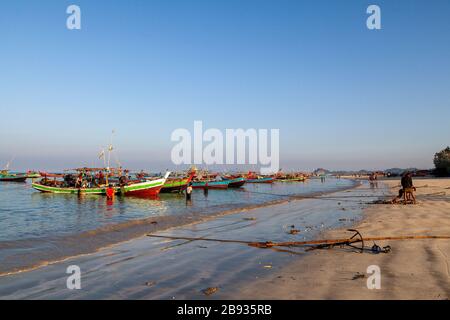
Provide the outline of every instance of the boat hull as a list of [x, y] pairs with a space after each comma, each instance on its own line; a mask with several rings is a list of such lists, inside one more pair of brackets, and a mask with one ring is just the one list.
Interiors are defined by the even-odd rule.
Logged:
[[193, 182], [192, 187], [195, 189], [206, 189], [204, 188], [213, 189], [228, 189], [229, 185], [229, 180], [223, 180], [221, 181], [211, 181], [207, 182], [205, 181]]
[[191, 181], [194, 175], [194, 173], [192, 173], [189, 177], [182, 179], [175, 180], [167, 179], [165, 183], [161, 189], [161, 193], [177, 193], [184, 191], [187, 187], [187, 186]]
[[[138, 197], [153, 197], [158, 195], [167, 178], [168, 174], [165, 175], [167, 176], [161, 179], [146, 181], [142, 182], [132, 183], [128, 185], [120, 187], [114, 187], [115, 193], [125, 196]], [[43, 192], [47, 193], [64, 194], [81, 194], [102, 195], [106, 195], [106, 187], [88, 188], [68, 188], [56, 187], [48, 186], [37, 183], [32, 183], [32, 187], [37, 190]]]
[[239, 188], [243, 186], [246, 182], [246, 179], [244, 178], [237, 178], [233, 179], [227, 180], [229, 182], [228, 187], [231, 188]]
[[163, 193], [178, 193], [184, 191], [187, 187], [188, 182], [185, 183], [178, 183], [180, 184], [174, 183], [170, 183], [166, 185], [166, 184], [161, 188], [160, 192]]
[[303, 182], [307, 179], [303, 178], [296, 178], [294, 179], [278, 179], [275, 181], [280, 182]]
[[26, 181], [28, 177], [26, 176], [3, 176], [1, 177], [0, 178], [0, 182], [24, 182]]
[[265, 177], [267, 178], [250, 179], [249, 179], [245, 182], [250, 183], [272, 183], [276, 180], [272, 177]]
[[106, 188], [69, 188], [55, 187], [44, 185], [37, 183], [32, 183], [32, 187], [36, 190], [46, 193], [63, 194], [83, 194], [102, 195], [106, 195]]
[[126, 196], [141, 197], [153, 197], [158, 195], [166, 180], [165, 178], [151, 181], [147, 181], [139, 183], [132, 184], [119, 188], [121, 194]]

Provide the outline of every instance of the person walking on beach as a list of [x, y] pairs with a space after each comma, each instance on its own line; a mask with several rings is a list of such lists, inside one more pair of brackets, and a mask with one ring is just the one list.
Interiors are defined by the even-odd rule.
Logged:
[[323, 174], [320, 175], [321, 183], [324, 183], [325, 181], [325, 175]]

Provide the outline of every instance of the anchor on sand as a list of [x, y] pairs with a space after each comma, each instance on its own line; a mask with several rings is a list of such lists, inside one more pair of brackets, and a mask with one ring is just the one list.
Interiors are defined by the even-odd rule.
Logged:
[[[362, 253], [366, 250], [364, 244], [365, 242], [372, 241], [395, 240], [443, 239], [450, 239], [450, 236], [419, 235], [401, 236], [396, 236], [374, 237], [363, 238], [362, 234], [357, 229], [348, 229], [347, 231], [355, 233], [350, 238], [336, 239], [327, 239], [295, 242], [273, 242], [269, 241], [265, 242], [257, 242], [238, 240], [223, 239], [184, 237], [180, 237], [157, 235], [147, 234], [148, 237], [160, 238], [176, 240], [199, 241], [207, 241], [227, 243], [233, 243], [244, 244], [252, 247], [265, 249], [265, 248], [288, 247], [298, 247], [307, 246], [306, 251], [318, 249], [331, 248], [338, 246], [349, 246], [357, 249]], [[370, 250], [375, 253], [384, 252], [388, 253], [391, 249], [389, 245], [382, 249], [375, 244]], [[355, 245], [361, 242], [361, 247]]]

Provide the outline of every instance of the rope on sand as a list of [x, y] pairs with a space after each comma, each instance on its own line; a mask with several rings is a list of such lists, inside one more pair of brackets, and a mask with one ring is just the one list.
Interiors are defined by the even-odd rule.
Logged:
[[233, 243], [244, 244], [253, 247], [260, 248], [289, 247], [308, 246], [315, 245], [321, 247], [329, 247], [341, 245], [350, 245], [366, 241], [376, 241], [391, 240], [395, 241], [406, 240], [418, 240], [433, 239], [450, 240], [450, 236], [434, 235], [418, 235], [396, 236], [384, 236], [363, 238], [361, 234], [356, 230], [351, 229], [347, 230], [355, 233], [351, 238], [333, 239], [327, 239], [304, 241], [278, 242], [273, 242], [269, 241], [265, 242], [259, 242], [239, 240], [206, 238], [200, 237], [181, 237], [157, 235], [147, 234], [148, 237], [176, 240], [201, 241], [208, 241], [226, 243]]
[[267, 195], [280, 197], [291, 198], [294, 200], [309, 199], [323, 200], [340, 201], [348, 201], [359, 202], [362, 200], [356, 200], [358, 198], [373, 198], [386, 197], [390, 197], [390, 195], [356, 195], [350, 196], [352, 195], [346, 196], [347, 195], [339, 196], [326, 196], [322, 195], [312, 196], [308, 196], [292, 194], [278, 194], [265, 192], [251, 191], [246, 190], [242, 192], [257, 194]]

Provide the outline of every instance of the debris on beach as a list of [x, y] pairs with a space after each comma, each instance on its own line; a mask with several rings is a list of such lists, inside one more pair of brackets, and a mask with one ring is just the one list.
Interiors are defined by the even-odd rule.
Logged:
[[249, 218], [244, 218], [244, 220], [249, 221], [253, 221], [258, 220], [254, 217], [247, 217]]
[[355, 280], [365, 278], [365, 274], [362, 274], [358, 272], [353, 276], [352, 280]]
[[156, 283], [155, 281], [149, 281], [145, 283], [145, 286], [150, 287], [154, 286]]
[[269, 269], [273, 268], [272, 267], [272, 265], [265, 265], [264, 268]]
[[220, 289], [217, 287], [208, 287], [210, 288], [203, 289], [202, 292], [203, 294], [208, 296], [213, 294], [217, 292]]
[[377, 200], [367, 203], [370, 204], [392, 204], [392, 201], [390, 200], [385, 200], [379, 199], [381, 200]]
[[300, 230], [296, 229], [291, 229], [289, 232], [289, 234], [294, 235], [298, 234], [299, 232], [300, 234]]
[[153, 221], [149, 224], [155, 225], [159, 223], [157, 221]]

